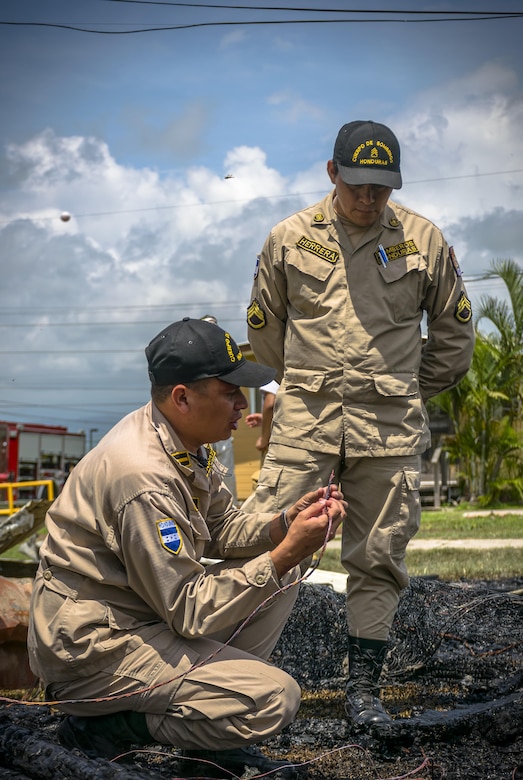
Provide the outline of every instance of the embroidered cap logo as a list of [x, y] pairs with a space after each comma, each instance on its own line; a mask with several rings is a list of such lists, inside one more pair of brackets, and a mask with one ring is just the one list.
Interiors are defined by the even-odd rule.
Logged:
[[[352, 157], [352, 162], [361, 165], [380, 165], [385, 166], [394, 164], [394, 157], [392, 151], [389, 146], [379, 140], [375, 142], [372, 138], [362, 143], [356, 148]], [[380, 156], [380, 150], [384, 150], [385, 156]]]
[[236, 356], [233, 349], [232, 339], [229, 333], [225, 332], [225, 343], [227, 352], [231, 363], [234, 363], [242, 359], [242, 352], [238, 347], [238, 352]]

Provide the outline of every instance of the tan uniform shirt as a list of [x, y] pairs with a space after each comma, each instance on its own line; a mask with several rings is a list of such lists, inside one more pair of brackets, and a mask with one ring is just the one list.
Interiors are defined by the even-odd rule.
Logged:
[[[356, 456], [408, 455], [423, 452], [431, 443], [424, 401], [458, 383], [468, 370], [475, 342], [470, 306], [457, 261], [439, 229], [424, 217], [390, 201], [378, 223], [368, 230], [354, 248], [334, 210], [331, 192], [324, 200], [278, 223], [268, 236], [258, 261], [248, 315], [250, 343], [259, 362], [275, 367], [281, 387], [276, 399], [271, 442], [312, 450]], [[429, 339], [422, 343], [421, 324], [426, 312]], [[381, 243], [388, 259], [383, 265], [377, 252]]]
[[[165, 418], [151, 402], [120, 421], [75, 468], [47, 515], [48, 536], [41, 549], [41, 562], [33, 590], [28, 646], [33, 671], [47, 683], [89, 675], [92, 670], [106, 668], [167, 624], [181, 638], [211, 635], [230, 626], [231, 631], [279, 586], [268, 551], [274, 548], [269, 535], [272, 514], [246, 514], [234, 507], [231, 496], [215, 466], [203, 467], [185, 451]], [[249, 559], [217, 576], [207, 575], [201, 557]]]

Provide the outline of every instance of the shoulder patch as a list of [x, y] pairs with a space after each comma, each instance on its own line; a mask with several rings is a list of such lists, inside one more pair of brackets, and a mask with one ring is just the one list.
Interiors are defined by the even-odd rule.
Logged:
[[464, 323], [468, 323], [472, 316], [472, 310], [471, 303], [466, 294], [462, 291], [459, 298], [454, 311], [454, 316], [459, 322]]
[[260, 254], [258, 254], [256, 260], [256, 262], [254, 274], [254, 279], [258, 278], [260, 259]]
[[449, 258], [454, 268], [455, 272], [458, 277], [462, 277], [462, 272], [461, 270], [454, 251], [453, 246], [449, 247]]
[[171, 453], [171, 457], [177, 461], [181, 465], [190, 468], [191, 466], [191, 461], [190, 457], [189, 452], [185, 450], [186, 451], [178, 451]]
[[248, 308], [247, 313], [247, 322], [250, 327], [254, 329], [260, 329], [266, 326], [267, 322], [265, 312], [261, 307], [257, 299], [253, 299]]
[[183, 543], [181, 535], [177, 525], [172, 518], [167, 518], [156, 522], [158, 532], [161, 545], [170, 552], [174, 554], [178, 554], [182, 548]]
[[326, 260], [332, 264], [335, 264], [339, 258], [339, 252], [328, 247], [326, 247], [314, 240], [310, 239], [303, 235], [296, 243], [296, 246], [321, 258]]

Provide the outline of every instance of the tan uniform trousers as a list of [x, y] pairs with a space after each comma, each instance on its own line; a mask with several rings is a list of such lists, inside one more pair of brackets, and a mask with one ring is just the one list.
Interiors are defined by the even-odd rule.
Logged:
[[419, 529], [421, 510], [419, 487], [421, 460], [419, 455], [384, 457], [355, 457], [344, 460], [333, 454], [317, 452], [271, 443], [260, 474], [255, 496], [248, 499], [252, 511], [281, 511], [294, 503], [297, 497], [326, 484], [333, 467], [348, 506], [347, 517], [342, 530], [341, 560], [349, 575], [347, 582], [347, 619], [350, 635], [371, 639], [387, 640], [396, 612], [400, 592], [408, 583], [405, 554], [408, 543]]
[[[211, 637], [188, 640], [173, 637], [173, 633], [163, 624], [143, 629], [145, 640], [141, 646], [126, 655], [116, 666], [62, 683], [48, 685], [47, 698], [59, 702], [59, 708], [67, 713], [79, 715], [100, 715], [123, 710], [132, 710], [146, 713], [147, 728], [155, 741], [181, 748], [225, 749], [239, 747], [262, 741], [281, 730], [292, 721], [299, 707], [301, 692], [297, 682], [285, 672], [266, 661], [277, 641], [295, 602], [298, 591], [297, 585], [270, 599], [242, 629], [230, 644], [225, 644], [235, 632], [229, 630]], [[213, 563], [208, 570], [217, 573], [224, 568], [241, 565], [243, 561]], [[292, 582], [300, 576], [299, 569], [294, 569], [284, 579], [283, 585]]]

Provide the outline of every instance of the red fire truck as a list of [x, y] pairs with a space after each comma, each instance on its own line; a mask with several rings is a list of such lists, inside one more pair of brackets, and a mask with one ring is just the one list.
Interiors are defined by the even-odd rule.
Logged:
[[72, 433], [65, 427], [0, 421], [0, 482], [17, 482], [52, 479], [59, 489], [71, 470], [86, 452], [86, 432]]

